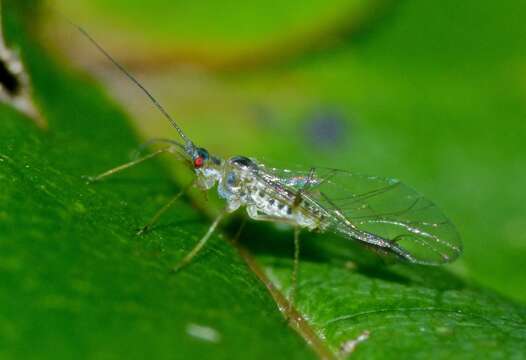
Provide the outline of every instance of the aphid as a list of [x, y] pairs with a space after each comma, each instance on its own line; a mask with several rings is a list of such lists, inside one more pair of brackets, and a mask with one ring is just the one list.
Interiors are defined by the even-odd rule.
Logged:
[[[206, 149], [196, 146], [178, 124], [144, 86], [115, 60], [84, 30], [76, 27], [118, 68], [145, 93], [176, 130], [182, 142], [174, 140], [158, 139], [151, 141], [164, 143], [168, 146], [141, 158], [114, 168], [90, 179], [94, 182], [164, 153], [176, 154], [188, 162], [195, 174], [195, 185], [204, 190], [210, 190], [215, 187], [225, 203], [225, 207], [193, 249], [175, 266], [175, 271], [188, 264], [205, 244], [225, 215], [244, 207], [249, 217], [255, 220], [289, 223], [294, 229], [295, 258], [293, 275], [293, 287], [296, 278], [299, 250], [299, 235], [301, 229], [335, 233], [350, 240], [357, 241], [392, 254], [405, 261], [417, 264], [435, 265], [452, 261], [460, 255], [462, 248], [458, 234], [454, 226], [433, 203], [399, 181], [394, 179], [357, 175], [346, 171], [327, 168], [315, 168], [302, 172], [267, 167], [256, 159], [243, 156], [235, 156], [226, 160], [210, 154]], [[181, 196], [181, 192], [157, 213], [153, 218], [139, 233], [143, 233]]]

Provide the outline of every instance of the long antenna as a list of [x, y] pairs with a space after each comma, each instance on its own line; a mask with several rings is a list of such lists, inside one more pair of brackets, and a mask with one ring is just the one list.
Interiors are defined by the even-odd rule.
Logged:
[[159, 102], [137, 79], [119, 63], [93, 38], [91, 36], [85, 29], [69, 20], [66, 20], [71, 24], [93, 44], [96, 48], [122, 72], [136, 85], [148, 96], [151, 101], [155, 106], [164, 116], [171, 124], [176, 130], [181, 137], [185, 142], [187, 147], [193, 147], [193, 143], [185, 134], [182, 129]]

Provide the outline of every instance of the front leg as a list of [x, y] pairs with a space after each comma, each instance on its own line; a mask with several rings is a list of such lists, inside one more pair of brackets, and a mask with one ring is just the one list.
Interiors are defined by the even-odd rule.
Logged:
[[127, 169], [139, 164], [145, 161], [153, 158], [161, 154], [168, 152], [173, 152], [173, 147], [168, 147], [156, 151], [150, 154], [118, 166], [108, 170], [96, 176], [85, 176], [84, 178], [87, 180], [88, 184], [94, 183], [99, 181], [105, 178]]

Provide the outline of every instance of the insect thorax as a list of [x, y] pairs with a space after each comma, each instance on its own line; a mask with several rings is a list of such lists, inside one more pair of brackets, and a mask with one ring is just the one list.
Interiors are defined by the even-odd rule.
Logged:
[[218, 185], [218, 191], [220, 196], [226, 200], [227, 204], [227, 210], [233, 212], [242, 206], [246, 206], [248, 215], [252, 218], [258, 220], [271, 220], [282, 221], [311, 229], [319, 227], [319, 219], [300, 209], [293, 206], [290, 201], [285, 201], [276, 196], [269, 185], [257, 176], [257, 167], [256, 163], [249, 159], [242, 157], [235, 157], [229, 160], [229, 165], [225, 167], [225, 171]]

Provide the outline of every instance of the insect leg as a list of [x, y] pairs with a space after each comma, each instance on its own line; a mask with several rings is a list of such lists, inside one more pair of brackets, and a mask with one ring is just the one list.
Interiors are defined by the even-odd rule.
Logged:
[[289, 301], [290, 306], [293, 306], [297, 293], [297, 282], [299, 265], [300, 247], [300, 229], [297, 225], [294, 229], [294, 251], [293, 270], [291, 276], [291, 287]]
[[247, 220], [247, 217], [243, 217], [242, 222], [232, 241], [233, 244], [237, 244], [246, 224]]
[[189, 253], [172, 269], [173, 273], [178, 271], [189, 263], [190, 263], [194, 256], [196, 256], [206, 243], [217, 227], [220, 221], [225, 217], [226, 211], [222, 211], [217, 217], [211, 225], [207, 232], [199, 241]]
[[85, 177], [89, 184], [91, 183], [99, 181], [114, 174], [134, 166], [152, 158], [163, 153], [173, 151], [171, 147], [166, 147], [168, 148], [161, 149], [143, 157], [137, 159], [121, 165], [111, 169], [96, 176], [92, 177], [91, 176]]
[[194, 181], [192, 181], [189, 185], [185, 187], [178, 193], [167, 203], [160, 209], [156, 212], [149, 222], [144, 225], [137, 233], [138, 237], [144, 234], [150, 230], [152, 226], [156, 223], [163, 214], [173, 206], [176, 202], [194, 183]]

